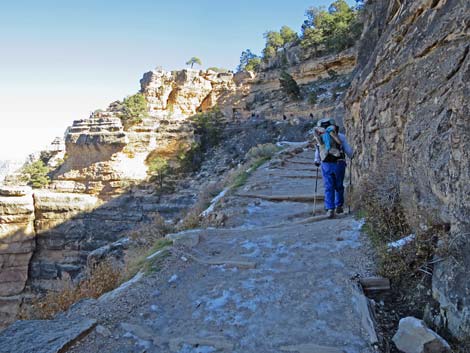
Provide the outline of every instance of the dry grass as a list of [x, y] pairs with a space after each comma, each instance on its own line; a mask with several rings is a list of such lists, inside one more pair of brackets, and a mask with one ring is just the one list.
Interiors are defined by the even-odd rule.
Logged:
[[363, 177], [354, 193], [353, 200], [354, 205], [366, 219], [364, 229], [377, 251], [378, 257], [378, 271], [380, 275], [387, 277], [396, 283], [406, 280], [418, 275], [432, 273], [431, 260], [436, 248], [436, 227], [430, 227], [425, 231], [416, 234], [415, 240], [409, 243], [398, 250], [391, 250], [387, 247], [388, 243], [398, 240], [410, 234], [411, 229], [406, 220], [405, 214], [400, 201], [400, 185], [401, 179], [396, 167], [397, 162], [392, 160], [378, 167], [375, 172], [370, 173], [367, 177]]
[[223, 188], [223, 183], [210, 183], [202, 188], [198, 196], [198, 200], [186, 213], [181, 221], [178, 226], [178, 230], [181, 231], [198, 228], [202, 225], [202, 221], [201, 214], [204, 211], [210, 206], [211, 200], [219, 194]]
[[84, 280], [74, 285], [70, 280], [61, 282], [59, 286], [59, 290], [47, 292], [45, 295], [32, 301], [30, 308], [22, 313], [22, 318], [27, 319], [50, 319], [60, 312], [68, 310], [73, 304], [83, 299], [90, 298], [97, 298], [105, 293], [114, 289], [124, 282], [128, 280], [141, 270], [148, 272], [157, 266], [156, 262], [162, 259], [147, 260], [148, 256], [172, 244], [172, 242], [163, 238], [168, 233], [174, 230], [161, 216], [156, 215], [151, 223], [144, 225], [129, 234], [129, 237], [134, 240], [134, 245], [126, 252], [124, 269], [122, 265], [110, 260], [99, 263], [88, 269]]
[[90, 298], [98, 298], [103, 294], [116, 288], [121, 283], [121, 273], [120, 269], [109, 262], [104, 262], [97, 265], [89, 272], [87, 277], [76, 286], [69, 282], [63, 282], [61, 291], [50, 291], [44, 296], [32, 301], [31, 316], [36, 319], [51, 319], [59, 312], [66, 311], [75, 303], [83, 299]]
[[164, 238], [161, 238], [154, 242], [153, 246], [145, 247], [135, 247], [129, 250], [126, 257], [126, 262], [124, 270], [122, 272], [122, 280], [123, 282], [128, 280], [135, 276], [139, 271], [143, 271], [145, 273], [150, 273], [158, 269], [159, 262], [161, 258], [158, 259], [148, 260], [149, 256], [172, 245], [172, 241]]
[[150, 223], [145, 224], [129, 233], [129, 237], [133, 240], [137, 247], [142, 248], [148, 248], [150, 247], [167, 234], [174, 232], [174, 228], [172, 224], [168, 224], [163, 217], [158, 214], [155, 215]]
[[252, 161], [262, 159], [269, 159], [273, 157], [276, 152], [280, 151], [280, 147], [277, 146], [271, 143], [266, 143], [268, 144], [260, 144], [256, 146], [251, 148], [248, 152], [246, 156], [249, 161]]
[[273, 144], [267, 143], [269, 144], [261, 144], [251, 148], [246, 155], [246, 161], [244, 164], [233, 170], [226, 176], [225, 180], [225, 184], [229, 186], [234, 189], [238, 188], [244, 185], [248, 179], [251, 174], [262, 165], [269, 160], [281, 149]]

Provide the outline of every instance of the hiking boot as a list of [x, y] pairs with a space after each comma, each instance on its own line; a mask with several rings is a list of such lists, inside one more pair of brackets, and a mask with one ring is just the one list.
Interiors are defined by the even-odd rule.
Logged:
[[344, 211], [342, 206], [338, 206], [336, 209], [336, 213], [338, 214], [342, 214]]
[[331, 219], [332, 218], [334, 218], [335, 214], [335, 210], [333, 209], [328, 209], [327, 212], [327, 217]]

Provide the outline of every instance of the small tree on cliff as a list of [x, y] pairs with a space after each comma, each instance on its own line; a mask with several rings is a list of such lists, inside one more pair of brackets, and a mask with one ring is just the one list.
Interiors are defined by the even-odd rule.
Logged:
[[147, 160], [148, 168], [149, 173], [157, 179], [158, 185], [161, 192], [164, 186], [164, 182], [167, 175], [169, 174], [170, 168], [168, 160], [160, 156], [151, 157], [151, 158]]
[[120, 105], [119, 108], [120, 111], [118, 115], [126, 127], [134, 125], [142, 122], [143, 118], [148, 117], [148, 112], [147, 101], [142, 93], [137, 93], [133, 95], [126, 97]]
[[268, 31], [264, 34], [264, 38], [266, 39], [266, 44], [264, 49], [263, 50], [263, 57], [266, 62], [268, 61], [275, 56], [278, 50], [284, 46], [285, 42], [280, 32], [274, 31]]
[[294, 30], [287, 26], [283, 26], [280, 31], [280, 34], [282, 38], [284, 43], [283, 46], [286, 46], [287, 44], [294, 43], [298, 40], [298, 35]]
[[283, 89], [288, 95], [297, 100], [301, 99], [301, 93], [300, 88], [297, 83], [294, 79], [289, 73], [284, 70], [281, 73], [279, 78], [280, 84]]
[[191, 66], [191, 70], [195, 64], [196, 64], [200, 66], [202, 65], [202, 61], [197, 57], [193, 57], [187, 61], [186, 64], [186, 65]]
[[359, 37], [362, 31], [362, 25], [358, 19], [358, 11], [354, 7], [350, 7], [345, 0], [336, 0], [330, 5], [328, 9], [313, 7], [309, 8], [306, 12], [307, 19], [302, 26], [303, 33], [301, 43], [303, 48], [309, 48], [311, 47], [318, 48], [320, 44], [325, 46], [326, 50], [332, 52], [340, 51], [352, 46]]
[[22, 180], [34, 188], [43, 188], [50, 183], [50, 179], [48, 175], [50, 169], [46, 166], [42, 160], [38, 160], [38, 161], [27, 164], [21, 171], [22, 176]]
[[250, 51], [252, 50], [248, 49], [245, 49], [247, 50], [243, 51], [240, 57], [240, 63], [237, 69], [238, 72], [245, 71], [258, 71], [260, 68], [261, 62], [261, 58], [255, 54]]

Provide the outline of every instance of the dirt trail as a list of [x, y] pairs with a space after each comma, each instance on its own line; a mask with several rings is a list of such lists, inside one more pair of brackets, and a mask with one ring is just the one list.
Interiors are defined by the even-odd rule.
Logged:
[[97, 319], [99, 327], [68, 351], [75, 353], [108, 352], [173, 352], [184, 353], [237, 352], [241, 353], [320, 352], [372, 353], [371, 343], [375, 338], [368, 313], [366, 301], [352, 278], [369, 270], [370, 263], [365, 257], [360, 233], [361, 223], [348, 216], [333, 220], [312, 219], [312, 201], [315, 179], [315, 168], [311, 162], [312, 150], [295, 155], [287, 155], [257, 170], [236, 194], [226, 197], [218, 208], [228, 215], [227, 228], [189, 231], [183, 235], [183, 240], [195, 247], [174, 247], [160, 271], [142, 278], [127, 288], [100, 299], [79, 304], [62, 317], [66, 319], [79, 315]]

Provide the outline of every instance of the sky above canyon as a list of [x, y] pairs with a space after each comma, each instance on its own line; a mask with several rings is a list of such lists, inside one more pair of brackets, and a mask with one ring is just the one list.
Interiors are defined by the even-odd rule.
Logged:
[[215, 66], [234, 69], [238, 63], [241, 51], [248, 48], [259, 54], [264, 44], [263, 33], [267, 30], [278, 30], [283, 24], [299, 30], [304, 18], [305, 9], [311, 6], [326, 6], [333, 0], [246, 0], [228, 1], [202, 0], [194, 1], [130, 0], [126, 1], [96, 0], [67, 1], [61, 0], [25, 1], [19, 0], [2, 3], [0, 14], [0, 159], [18, 159], [44, 147], [56, 136], [61, 136], [73, 120], [85, 118], [95, 109], [104, 108], [111, 102], [137, 92], [142, 74], [158, 66], [168, 70], [184, 68], [187, 60], [194, 55], [200, 57], [204, 68]]

